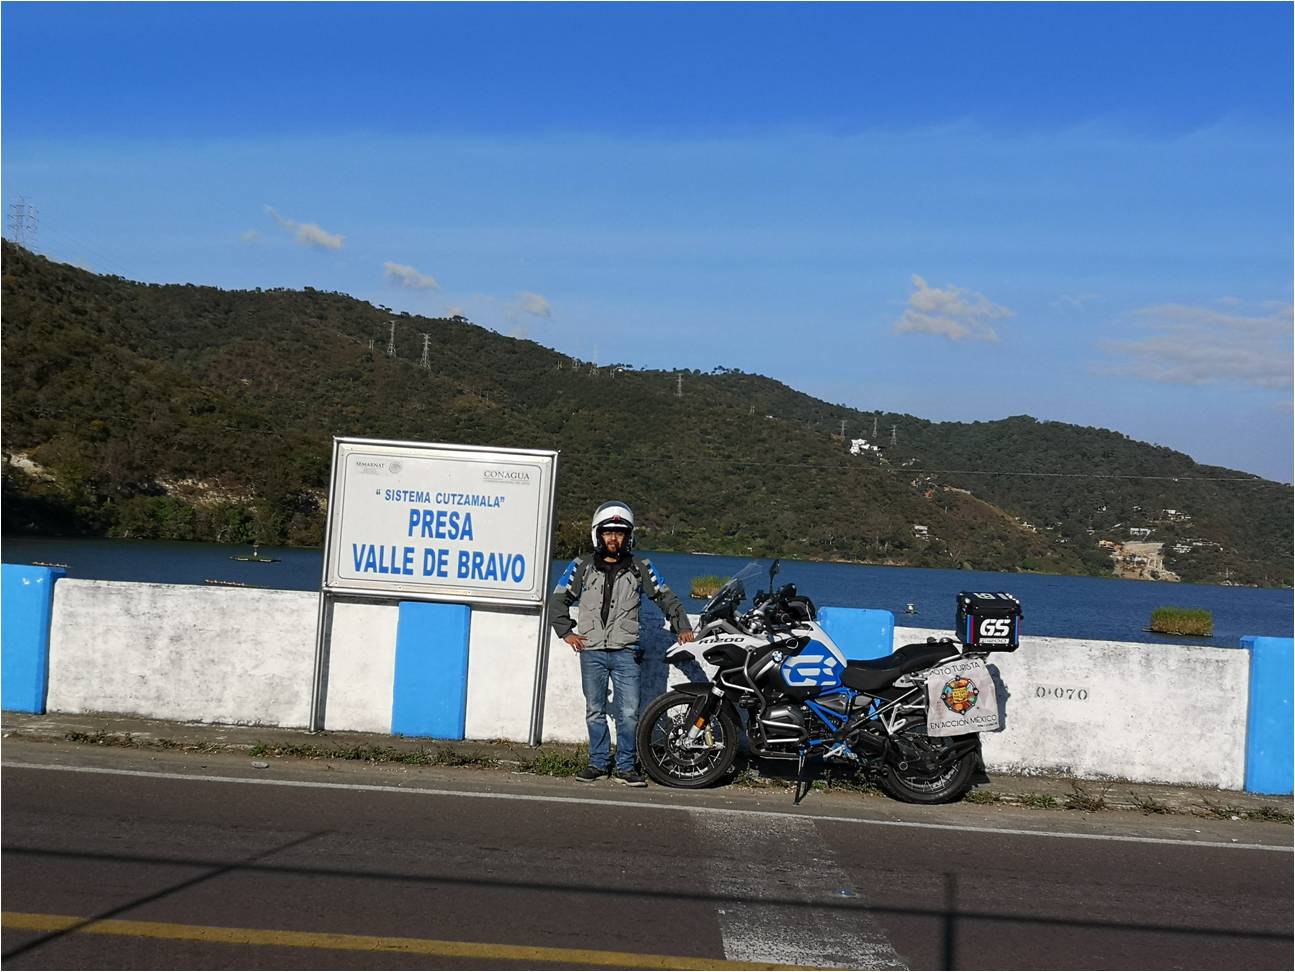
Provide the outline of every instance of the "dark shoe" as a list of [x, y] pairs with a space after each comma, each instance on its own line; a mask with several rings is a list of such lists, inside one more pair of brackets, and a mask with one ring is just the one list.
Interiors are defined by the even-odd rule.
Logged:
[[608, 774], [607, 770], [601, 769], [590, 765], [578, 771], [575, 775], [575, 780], [579, 782], [591, 783], [606, 778]]
[[647, 782], [644, 776], [640, 773], [633, 771], [622, 773], [618, 772], [616, 778], [620, 782], [628, 786], [641, 788], [647, 786]]

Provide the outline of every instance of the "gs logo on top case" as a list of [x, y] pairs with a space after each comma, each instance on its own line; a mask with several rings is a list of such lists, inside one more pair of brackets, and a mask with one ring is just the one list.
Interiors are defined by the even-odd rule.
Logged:
[[988, 618], [981, 621], [979, 627], [979, 635], [984, 638], [1005, 638], [1011, 635], [1012, 620], [1008, 618]]

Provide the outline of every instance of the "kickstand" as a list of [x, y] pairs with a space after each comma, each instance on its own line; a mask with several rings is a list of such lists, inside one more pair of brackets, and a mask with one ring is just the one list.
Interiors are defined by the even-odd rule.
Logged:
[[798, 755], [798, 762], [797, 773], [794, 791], [794, 805], [798, 805], [807, 793], [809, 788], [804, 785], [805, 779], [805, 775], [804, 771], [806, 759], [806, 752], [804, 748], [800, 748]]

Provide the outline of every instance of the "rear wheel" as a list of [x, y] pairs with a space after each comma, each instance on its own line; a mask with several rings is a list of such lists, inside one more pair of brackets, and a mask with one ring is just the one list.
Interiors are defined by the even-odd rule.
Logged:
[[736, 753], [739, 729], [726, 708], [721, 707], [692, 742], [686, 738], [691, 725], [688, 716], [699, 697], [675, 691], [666, 693], [651, 702], [641, 716], [637, 733], [637, 750], [644, 769], [650, 778], [663, 785], [682, 788], [701, 788], [714, 784], [731, 767]]
[[[971, 787], [977, 764], [978, 745], [966, 746], [966, 741], [977, 739], [974, 735], [935, 737], [925, 735], [925, 726], [915, 726], [919, 731], [905, 732], [897, 742], [901, 753], [892, 755], [890, 763], [879, 781], [882, 789], [893, 798], [902, 802], [921, 804], [937, 804], [954, 802], [962, 798]], [[953, 751], [963, 748], [968, 750], [962, 755], [954, 758]]]

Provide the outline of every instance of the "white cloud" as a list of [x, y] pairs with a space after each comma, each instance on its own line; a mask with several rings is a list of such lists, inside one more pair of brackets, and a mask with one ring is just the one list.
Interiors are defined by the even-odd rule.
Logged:
[[302, 223], [279, 214], [273, 207], [266, 205], [265, 209], [278, 225], [295, 236], [297, 242], [303, 245], [334, 251], [340, 250], [343, 245], [344, 235], [328, 233], [315, 223]]
[[523, 290], [518, 295], [515, 309], [523, 313], [545, 318], [552, 318], [552, 308], [550, 302], [540, 294]]
[[1244, 313], [1207, 306], [1168, 304], [1136, 310], [1128, 326], [1137, 335], [1128, 340], [1103, 341], [1102, 348], [1118, 359], [1106, 371], [1163, 382], [1194, 385], [1216, 382], [1232, 382], [1264, 388], [1289, 388], [1292, 384], [1292, 306], [1265, 302], [1261, 312]]
[[965, 290], [951, 284], [944, 288], [930, 287], [921, 276], [914, 274], [911, 278], [916, 290], [910, 295], [907, 309], [894, 326], [895, 333], [925, 333], [939, 335], [957, 342], [968, 338], [993, 342], [999, 341], [997, 331], [986, 322], [1014, 316], [1014, 312], [1007, 308], [993, 303], [981, 294]]
[[438, 289], [439, 284], [433, 276], [421, 273], [413, 267], [388, 261], [384, 263], [386, 279], [393, 281], [403, 288], [418, 290]]

